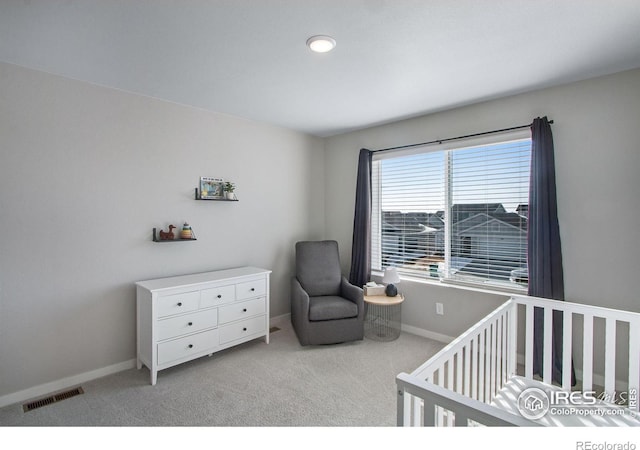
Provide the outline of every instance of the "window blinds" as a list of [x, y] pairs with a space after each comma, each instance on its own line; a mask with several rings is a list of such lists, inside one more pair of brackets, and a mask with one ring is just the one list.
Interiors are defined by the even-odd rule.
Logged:
[[450, 143], [448, 148], [425, 147], [409, 151], [374, 155], [372, 175], [372, 268], [381, 270], [388, 266], [397, 266], [401, 272], [416, 275], [477, 284], [507, 284], [513, 287], [526, 284], [527, 230], [528, 197], [531, 142], [526, 131], [526, 138], [521, 131], [518, 138], [492, 136], [493, 141], [476, 144], [472, 142]]

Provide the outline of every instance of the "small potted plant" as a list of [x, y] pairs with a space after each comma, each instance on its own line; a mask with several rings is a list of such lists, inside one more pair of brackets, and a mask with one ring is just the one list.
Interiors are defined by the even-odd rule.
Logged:
[[225, 197], [228, 200], [234, 200], [236, 199], [234, 191], [235, 191], [235, 184], [231, 182], [227, 181], [224, 185], [224, 189]]

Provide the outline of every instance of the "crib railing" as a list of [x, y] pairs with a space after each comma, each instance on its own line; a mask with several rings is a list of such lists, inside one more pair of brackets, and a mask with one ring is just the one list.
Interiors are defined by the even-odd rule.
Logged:
[[[534, 318], [537, 313], [543, 324], [542, 351], [542, 382], [553, 385], [553, 320], [562, 322], [562, 336], [556, 335], [554, 339], [562, 342], [562, 367], [571, 368], [575, 342], [581, 342], [582, 364], [574, 371], [581, 376], [580, 383], [582, 392], [594, 390], [594, 324], [596, 320], [604, 322], [604, 374], [598, 376], [603, 388], [601, 399], [610, 402], [617, 401], [616, 387], [626, 391], [628, 399], [627, 407], [638, 411], [637, 393], [640, 382], [640, 314], [599, 307], [524, 296], [514, 296], [480, 321], [410, 374], [401, 374], [397, 376], [398, 396], [398, 426], [466, 426], [476, 423], [488, 425], [536, 425], [536, 423], [490, 405], [510, 377], [517, 374], [529, 379], [534, 379]], [[616, 351], [624, 339], [628, 340], [629, 372], [616, 375]], [[560, 385], [564, 390], [572, 390], [572, 370], [562, 370]], [[524, 336], [523, 355], [518, 353], [518, 336]], [[618, 332], [619, 324], [629, 329], [626, 338]], [[524, 314], [523, 321], [518, 319], [519, 312]], [[519, 361], [524, 366], [518, 374]], [[581, 318], [582, 325], [574, 327], [574, 322], [579, 323]], [[519, 332], [522, 323], [525, 330]]]

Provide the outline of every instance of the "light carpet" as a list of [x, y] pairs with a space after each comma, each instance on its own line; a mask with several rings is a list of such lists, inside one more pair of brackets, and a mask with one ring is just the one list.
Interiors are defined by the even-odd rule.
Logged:
[[159, 372], [157, 385], [149, 385], [149, 372], [146, 368], [129, 370], [83, 384], [84, 394], [24, 413], [20, 404], [0, 408], [0, 426], [262, 426], [396, 426], [396, 398], [395, 377], [398, 373], [412, 371], [443, 347], [441, 343], [403, 332], [396, 341], [380, 342], [369, 340], [332, 345], [304, 347], [300, 345], [290, 324], [286, 323], [270, 335], [270, 345], [260, 339]]

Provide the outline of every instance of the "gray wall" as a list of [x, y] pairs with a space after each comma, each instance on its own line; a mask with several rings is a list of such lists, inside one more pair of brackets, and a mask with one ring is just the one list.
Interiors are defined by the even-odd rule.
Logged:
[[[329, 138], [326, 145], [326, 235], [338, 240], [345, 269], [350, 260], [351, 238], [357, 160], [359, 148], [375, 149], [428, 141], [530, 123], [533, 118], [545, 115], [554, 120], [553, 130], [555, 146], [560, 228], [563, 248], [566, 299], [581, 303], [640, 311], [636, 282], [640, 244], [637, 228], [640, 221], [640, 175], [640, 69], [613, 75], [482, 103]], [[446, 288], [431, 283], [403, 281], [401, 286], [407, 295], [402, 318], [404, 324], [448, 336], [455, 336], [496, 306], [503, 298], [462, 289]], [[435, 316], [435, 301], [444, 303], [444, 316]]]
[[[271, 317], [289, 313], [288, 285], [293, 269], [294, 241], [323, 237], [323, 141], [303, 134], [67, 79], [2, 63], [0, 67], [0, 332], [0, 396], [126, 361], [135, 357], [135, 281], [145, 279], [245, 265], [254, 265], [272, 269]], [[238, 203], [193, 201], [193, 193], [200, 176], [224, 177], [237, 183]], [[197, 242], [160, 244], [151, 242], [151, 228], [178, 224], [188, 220], [197, 235]]]

